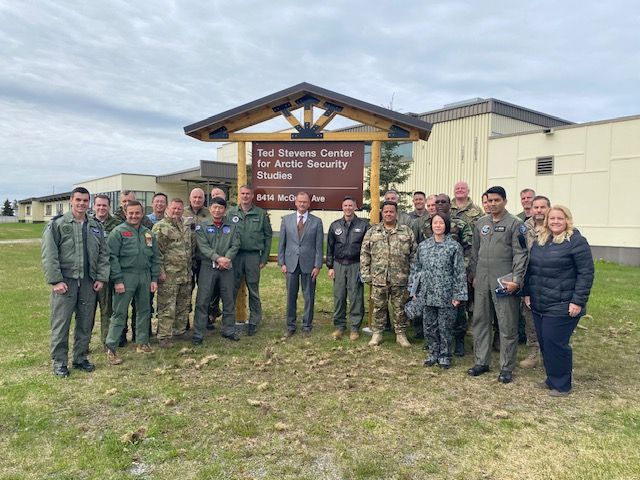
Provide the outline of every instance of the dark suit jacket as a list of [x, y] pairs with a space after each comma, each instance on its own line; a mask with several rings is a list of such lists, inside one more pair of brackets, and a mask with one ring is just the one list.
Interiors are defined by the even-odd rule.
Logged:
[[280, 231], [278, 254], [278, 262], [279, 266], [286, 265], [288, 272], [293, 272], [299, 264], [302, 273], [309, 274], [314, 267], [321, 268], [322, 264], [323, 250], [323, 242], [324, 234], [322, 221], [317, 217], [309, 213], [304, 227], [303, 236], [299, 239], [297, 230], [298, 212], [283, 216]]

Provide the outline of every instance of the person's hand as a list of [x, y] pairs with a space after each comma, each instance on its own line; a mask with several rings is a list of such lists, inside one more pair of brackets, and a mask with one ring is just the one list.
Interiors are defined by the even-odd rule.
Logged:
[[158, 278], [158, 282], [161, 283], [165, 281], [166, 281], [167, 276], [165, 272], [160, 273], [160, 274]]
[[330, 279], [335, 280], [335, 270], [332, 268], [331, 267], [328, 271], [328, 275]]
[[311, 277], [312, 281], [315, 281], [320, 271], [320, 268], [318, 267], [314, 267], [311, 273]]
[[531, 297], [529, 296], [524, 296], [524, 302], [527, 308], [531, 309]]
[[150, 284], [150, 291], [151, 293], [155, 293], [156, 292], [158, 287], [157, 282], [153, 281]]
[[220, 256], [216, 261], [216, 263], [220, 269], [228, 270], [231, 266], [231, 260], [226, 257], [225, 257]]
[[104, 286], [104, 282], [100, 281], [95, 281], [93, 285], [93, 290], [96, 292], [100, 291], [103, 287]]
[[68, 291], [68, 287], [66, 283], [64, 282], [60, 282], [52, 286], [52, 289], [53, 293], [61, 295], [66, 293]]
[[573, 303], [570, 303], [569, 306], [568, 310], [569, 316], [574, 317], [575, 317], [580, 314], [581, 310], [582, 312], [582, 307], [579, 306]]
[[284, 275], [285, 273], [286, 275], [287, 271], [286, 265], [282, 265], [281, 267], [281, 271]]
[[458, 307], [461, 303], [460, 300], [454, 299], [452, 300], [452, 304], [454, 307]]
[[507, 292], [507, 293], [512, 294], [518, 291], [519, 288], [519, 284], [514, 282], [504, 281], [502, 282]]
[[115, 293], [121, 294], [125, 293], [125, 287], [124, 283], [117, 283], [114, 285], [114, 289]]

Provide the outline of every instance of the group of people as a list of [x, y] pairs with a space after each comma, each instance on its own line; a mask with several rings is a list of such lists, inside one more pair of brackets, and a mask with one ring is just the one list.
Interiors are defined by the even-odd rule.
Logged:
[[[383, 330], [393, 328], [397, 344], [410, 348], [407, 332], [412, 319], [418, 339], [425, 338], [426, 366], [451, 367], [453, 355], [463, 356], [468, 320], [471, 324], [475, 361], [468, 375], [479, 376], [489, 371], [494, 333], [499, 337], [500, 362], [499, 383], [511, 383], [515, 366], [520, 314], [524, 316], [530, 353], [520, 366], [533, 367], [541, 356], [548, 377], [539, 385], [555, 396], [565, 396], [571, 389], [572, 360], [569, 339], [585, 309], [593, 279], [593, 261], [588, 243], [573, 226], [570, 211], [525, 188], [520, 194], [523, 211], [518, 217], [508, 213], [505, 188], [491, 187], [482, 195], [482, 209], [471, 201], [466, 181], [454, 185], [454, 197], [413, 193], [413, 212], [400, 211], [397, 191], [385, 193], [380, 222], [374, 225], [354, 214], [359, 207], [352, 197], [344, 197], [341, 217], [330, 224], [327, 236], [326, 264], [333, 287], [335, 340], [342, 339], [348, 327], [351, 341], [359, 339], [364, 315], [364, 284], [370, 284], [372, 304], [371, 347], [383, 343]], [[95, 367], [87, 358], [97, 303], [101, 317], [101, 336], [109, 364], [122, 363], [116, 349], [125, 342], [128, 307], [133, 301], [132, 336], [140, 354], [153, 351], [149, 343], [151, 312], [155, 293], [158, 323], [157, 334], [160, 347], [171, 347], [173, 337], [183, 337], [188, 329], [193, 289], [197, 286], [191, 342], [201, 344], [221, 299], [222, 309], [221, 336], [233, 341], [239, 340], [235, 322], [235, 300], [243, 280], [248, 288], [250, 313], [246, 334], [255, 335], [262, 316], [259, 288], [260, 271], [267, 263], [273, 235], [267, 212], [253, 204], [254, 190], [246, 185], [239, 189], [239, 205], [228, 209], [224, 192], [214, 188], [208, 211], [204, 205], [205, 194], [199, 187], [190, 192], [189, 205], [160, 193], [153, 198], [153, 213], [145, 217], [143, 206], [129, 190], [122, 193], [120, 209], [111, 217], [108, 196], [95, 195], [93, 216], [88, 215], [90, 193], [80, 186], [72, 192], [70, 212], [52, 219], [43, 235], [42, 256], [47, 281], [51, 286], [51, 351], [55, 375], [67, 376], [68, 339], [71, 316], [76, 312], [72, 367], [91, 372]], [[297, 334], [297, 300], [300, 287], [303, 295], [302, 336], [312, 333], [316, 281], [323, 265], [324, 228], [321, 219], [310, 213], [310, 194], [299, 191], [295, 197], [295, 213], [282, 217], [277, 258], [286, 286], [286, 337]]]

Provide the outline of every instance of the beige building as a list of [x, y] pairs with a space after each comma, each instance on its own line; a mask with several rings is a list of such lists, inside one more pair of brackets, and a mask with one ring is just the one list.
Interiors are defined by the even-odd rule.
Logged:
[[55, 216], [63, 214], [70, 210], [70, 204], [71, 192], [66, 192], [40, 197], [34, 197], [18, 201], [18, 207], [17, 216], [19, 222], [28, 223], [32, 223], [47, 222]]
[[550, 197], [552, 204], [562, 204], [570, 208], [574, 217], [574, 223], [587, 238], [596, 257], [627, 264], [640, 265], [640, 209], [633, 207], [637, 201], [634, 192], [640, 180], [640, 115], [608, 120], [550, 128], [517, 134], [492, 136], [488, 143], [488, 153], [487, 184], [498, 184], [504, 186], [507, 191], [512, 212], [520, 211], [519, 192], [525, 188], [533, 188], [537, 193]]

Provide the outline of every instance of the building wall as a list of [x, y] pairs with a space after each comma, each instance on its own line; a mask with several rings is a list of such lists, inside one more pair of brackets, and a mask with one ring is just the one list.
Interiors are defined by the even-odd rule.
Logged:
[[[640, 209], [632, 208], [636, 201], [634, 193], [640, 177], [640, 116], [555, 128], [549, 134], [534, 133], [492, 138], [489, 143], [488, 181], [492, 183], [503, 185], [507, 190], [511, 211], [516, 212], [521, 210], [518, 198], [519, 190], [530, 186], [538, 193], [548, 196], [552, 202], [565, 205], [571, 209], [575, 224], [587, 238], [591, 245], [636, 249], [640, 248]], [[554, 156], [554, 175], [536, 175], [536, 158], [545, 156]]]
[[454, 183], [464, 179], [469, 185], [472, 199], [479, 204], [482, 194], [488, 187], [487, 174], [489, 151], [488, 144], [491, 133], [511, 133], [539, 129], [539, 126], [492, 113], [487, 113], [434, 124], [429, 140], [415, 142], [413, 148], [413, 164], [410, 178], [400, 189], [407, 191], [421, 190], [428, 194], [447, 193], [452, 196]]

